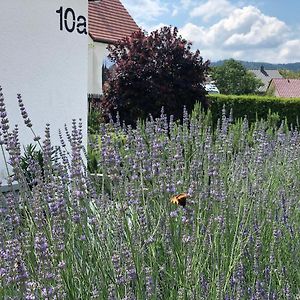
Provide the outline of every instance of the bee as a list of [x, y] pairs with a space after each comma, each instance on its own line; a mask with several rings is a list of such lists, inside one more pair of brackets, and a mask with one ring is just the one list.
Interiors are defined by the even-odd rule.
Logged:
[[189, 194], [185, 193], [180, 193], [180, 194], [173, 196], [170, 200], [172, 204], [181, 205], [179, 206], [185, 207], [186, 205], [186, 200], [189, 196]]

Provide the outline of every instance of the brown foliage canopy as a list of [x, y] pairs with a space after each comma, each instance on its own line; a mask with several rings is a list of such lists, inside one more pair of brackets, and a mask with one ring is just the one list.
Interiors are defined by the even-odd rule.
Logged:
[[167, 114], [173, 114], [175, 118], [181, 117], [184, 105], [189, 112], [193, 107], [196, 101], [202, 102], [203, 107], [207, 107], [206, 94], [203, 84], [209, 65], [209, 61], [204, 62], [199, 50], [191, 52], [191, 43], [179, 36], [177, 28], [168, 27], [164, 27], [159, 30], [154, 31], [147, 35], [144, 31], [139, 31], [113, 45], [109, 46], [109, 57], [115, 64], [115, 68], [112, 76], [108, 79], [108, 83], [104, 93], [105, 99], [102, 106], [119, 110], [121, 119], [129, 123], [133, 123], [139, 118], [144, 118], [151, 114], [155, 117], [159, 115], [162, 105]]

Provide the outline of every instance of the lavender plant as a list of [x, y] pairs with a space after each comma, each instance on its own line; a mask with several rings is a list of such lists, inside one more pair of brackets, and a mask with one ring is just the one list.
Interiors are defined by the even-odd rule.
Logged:
[[[260, 121], [250, 126], [246, 118], [234, 124], [225, 111], [216, 129], [212, 127], [209, 114], [203, 114], [197, 108], [190, 117], [184, 110], [182, 123], [175, 122], [162, 111], [160, 118], [139, 122], [135, 129], [113, 121], [100, 126], [99, 135], [90, 143], [97, 154], [97, 163], [90, 175], [85, 165], [81, 123], [74, 122], [65, 137], [60, 133], [62, 144], [53, 155], [54, 147], [51, 143], [50, 126], [46, 126], [44, 139], [39, 140], [43, 161], [43, 171], [38, 161], [30, 160], [28, 167], [35, 183], [29, 187], [20, 164], [22, 158], [17, 128], [12, 128], [8, 121], [3, 96], [0, 90], [1, 146], [14, 175], [9, 182], [18, 181], [20, 188], [18, 194], [12, 191], [1, 195], [0, 226], [0, 298], [5, 299], [293, 299], [299, 298], [300, 262], [298, 256], [300, 248], [299, 230], [300, 160], [300, 135], [297, 129], [287, 127], [284, 123], [278, 128], [270, 126], [267, 121]], [[182, 192], [190, 194], [185, 207], [170, 203], [171, 196]]]

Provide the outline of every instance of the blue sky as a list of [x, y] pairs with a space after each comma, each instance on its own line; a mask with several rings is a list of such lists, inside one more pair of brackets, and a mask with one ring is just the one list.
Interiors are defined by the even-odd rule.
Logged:
[[165, 25], [177, 26], [181, 35], [193, 43], [193, 49], [200, 49], [203, 58], [213, 61], [229, 58], [276, 63], [300, 62], [300, 0], [294, 0], [171, 0], [121, 0], [139, 26], [146, 30], [151, 31]]

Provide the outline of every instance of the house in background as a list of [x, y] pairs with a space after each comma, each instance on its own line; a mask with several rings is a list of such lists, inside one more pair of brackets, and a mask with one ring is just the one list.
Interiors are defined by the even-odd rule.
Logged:
[[215, 82], [214, 81], [210, 81], [212, 82], [206, 83], [204, 85], [205, 89], [208, 93], [209, 94], [220, 94], [220, 92], [216, 85], [215, 86]]
[[203, 85], [208, 94], [219, 94], [220, 92], [217, 86], [216, 85], [215, 81], [213, 80], [210, 74], [207, 74], [205, 77], [205, 81]]
[[102, 94], [102, 78], [103, 64], [108, 54], [107, 46], [125, 37], [130, 35], [134, 32], [140, 30], [140, 29], [126, 9], [119, 0], [95, 0], [93, 1], [89, 0], [88, 5], [89, 41], [88, 66], [88, 94], [97, 95]]
[[272, 79], [268, 87], [267, 93], [274, 96], [278, 97], [291, 98], [300, 98], [300, 79], [289, 79], [279, 78], [275, 78], [273, 79]]
[[282, 78], [278, 70], [265, 70], [263, 64], [259, 70], [248, 70], [251, 72], [256, 76], [256, 78], [260, 79], [264, 85], [259, 88], [258, 91], [262, 93], [264, 93], [267, 91], [270, 81], [275, 78]]

